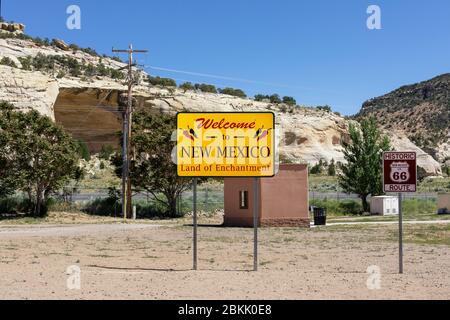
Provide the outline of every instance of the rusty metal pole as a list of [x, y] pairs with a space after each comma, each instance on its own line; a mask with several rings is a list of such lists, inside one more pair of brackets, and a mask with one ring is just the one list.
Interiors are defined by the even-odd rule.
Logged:
[[253, 216], [254, 238], [254, 251], [253, 255], [254, 261], [254, 272], [258, 271], [258, 237], [259, 217], [259, 213], [260, 193], [259, 186], [260, 186], [259, 182], [260, 182], [259, 178], [254, 178], [253, 195], [254, 195], [253, 200]]

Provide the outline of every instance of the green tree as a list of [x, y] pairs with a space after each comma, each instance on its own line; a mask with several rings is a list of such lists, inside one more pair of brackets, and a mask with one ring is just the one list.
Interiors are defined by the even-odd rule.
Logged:
[[268, 100], [270, 100], [270, 97], [268, 95], [258, 94], [254, 96], [255, 101], [257, 101], [261, 102], [267, 99]]
[[217, 89], [216, 88], [214, 85], [204, 84], [195, 84], [195, 89], [198, 90], [199, 90], [205, 93], [217, 93]]
[[310, 169], [310, 173], [313, 174], [322, 174], [324, 169], [328, 165], [324, 159], [320, 159], [319, 162]]
[[328, 176], [336, 176], [336, 166], [335, 161], [336, 160], [332, 159], [328, 167]]
[[22, 69], [29, 71], [31, 71], [32, 65], [32, 60], [33, 60], [31, 56], [27, 56], [25, 57], [18, 57], [18, 59], [22, 65]]
[[177, 85], [175, 80], [168, 78], [162, 78], [158, 76], [156, 77], [148, 76], [148, 79], [149, 83], [155, 86], [170, 87], [176, 87]]
[[18, 119], [13, 107], [11, 104], [4, 102], [0, 102], [0, 198], [6, 197], [14, 193], [16, 189], [20, 186], [21, 177], [17, 170], [17, 165], [18, 161], [16, 152], [11, 152], [11, 147], [13, 144], [15, 138], [11, 129], [11, 127], [16, 128], [18, 127]]
[[229, 87], [222, 89], [217, 90], [222, 94], [229, 95], [244, 98], [248, 97], [247, 96], [243, 90], [240, 89], [228, 88]]
[[288, 96], [284, 96], [286, 97], [283, 97], [283, 103], [284, 103], [290, 106], [295, 106], [297, 104], [296, 100], [292, 97]]
[[[61, 188], [63, 184], [76, 176], [79, 170], [78, 165], [79, 160], [76, 143], [71, 136], [53, 122], [49, 117], [43, 116], [34, 110], [24, 113], [15, 111], [7, 105], [2, 105], [0, 118], [2, 119], [0, 133], [2, 141], [7, 141], [6, 149], [11, 170], [8, 174], [18, 184], [17, 188], [27, 193], [32, 206], [31, 210], [34, 216], [41, 216], [46, 213], [45, 206], [51, 193]], [[8, 135], [13, 138], [8, 140]]]
[[111, 68], [109, 68], [109, 73], [111, 78], [114, 79], [120, 80], [125, 78], [125, 76], [123, 72], [119, 70]]
[[[178, 177], [176, 165], [172, 162], [172, 151], [176, 144], [171, 140], [172, 134], [176, 127], [176, 118], [169, 115], [160, 115], [154, 114], [148, 111], [137, 111], [133, 117], [133, 132], [131, 142], [131, 147], [135, 154], [135, 160], [130, 162], [130, 176], [133, 186], [136, 191], [140, 191], [144, 190], [152, 194], [155, 200], [164, 206], [167, 210], [166, 215], [173, 218], [177, 216], [177, 208], [176, 203], [178, 196], [188, 189], [192, 185], [192, 180]], [[121, 177], [122, 171], [122, 156], [118, 153], [113, 159], [113, 163], [116, 167], [116, 174]]]
[[328, 113], [332, 112], [332, 108], [330, 106], [326, 105], [324, 106], [317, 106], [316, 109], [321, 111], [330, 112]]
[[96, 75], [98, 71], [96, 67], [92, 64], [91, 63], [85, 68], [84, 75], [87, 77], [92, 77]]
[[99, 76], [105, 77], [110, 75], [110, 73], [108, 69], [103, 63], [99, 63], [97, 67], [97, 71]]
[[91, 157], [88, 146], [87, 146], [85, 142], [81, 140], [76, 140], [75, 142], [77, 147], [77, 151], [78, 153], [81, 157], [83, 159], [86, 161], [90, 161]]
[[110, 160], [111, 156], [114, 154], [115, 150], [114, 146], [107, 144], [109, 145], [103, 145], [99, 154], [99, 158], [105, 160]]
[[15, 62], [11, 59], [8, 57], [4, 57], [0, 60], [0, 64], [3, 65], [15, 68], [17, 68], [17, 66]]
[[269, 97], [271, 103], [276, 104], [280, 104], [282, 101], [279, 95], [278, 94], [274, 94]]
[[339, 176], [339, 185], [345, 192], [350, 193], [358, 194], [362, 201], [363, 209], [366, 213], [370, 209], [367, 199], [369, 195], [375, 196], [383, 193], [382, 186], [382, 152], [391, 150], [389, 138], [386, 136], [382, 136], [374, 117], [362, 120], [360, 129], [351, 123], [349, 127], [350, 142], [343, 142], [345, 163], [341, 167], [341, 173]]
[[191, 91], [195, 89], [194, 85], [190, 82], [186, 82], [182, 84], [178, 87], [181, 89], [185, 91]]

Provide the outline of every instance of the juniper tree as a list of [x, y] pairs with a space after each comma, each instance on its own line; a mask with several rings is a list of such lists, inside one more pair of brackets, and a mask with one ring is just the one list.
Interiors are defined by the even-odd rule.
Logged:
[[[177, 217], [177, 199], [180, 194], [189, 189], [192, 184], [192, 179], [180, 178], [177, 174], [177, 170], [176, 166], [172, 160], [172, 153], [175, 143], [172, 139], [172, 134], [176, 127], [176, 118], [168, 115], [160, 115], [141, 110], [133, 114], [133, 130], [131, 138], [131, 149], [134, 153], [134, 159], [130, 164], [130, 178], [135, 191], [140, 191], [144, 190], [150, 193], [156, 201], [165, 207], [167, 216], [172, 217]], [[120, 177], [122, 173], [122, 157], [119, 152], [113, 157], [112, 161], [116, 168], [116, 174]]]
[[28, 195], [34, 216], [42, 216], [46, 211], [41, 209], [47, 201], [51, 193], [59, 189], [72, 178], [75, 178], [79, 171], [78, 165], [79, 161], [76, 144], [72, 137], [52, 121], [49, 117], [43, 116], [34, 110], [24, 113], [16, 111], [8, 104], [2, 103], [0, 107], [0, 131], [1, 151], [0, 161], [6, 164], [6, 170], [2, 170], [0, 180], [12, 184], [15, 189], [22, 190]]

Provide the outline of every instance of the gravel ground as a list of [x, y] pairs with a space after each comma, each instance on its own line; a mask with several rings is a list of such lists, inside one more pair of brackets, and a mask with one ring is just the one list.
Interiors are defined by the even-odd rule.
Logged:
[[[69, 225], [0, 226], [0, 299], [446, 299], [450, 299], [450, 246], [405, 244], [405, 275], [398, 275], [397, 245], [395, 240], [396, 225], [351, 225], [309, 229], [262, 229], [260, 233], [260, 272], [252, 272], [252, 230], [214, 227], [201, 227], [199, 231], [199, 272], [192, 271], [191, 227], [180, 223], [122, 224], [117, 223]], [[81, 290], [69, 290], [67, 268], [74, 265], [81, 268]], [[368, 266], [378, 266], [381, 272], [379, 290], [368, 289], [367, 283], [370, 276], [367, 272]], [[406, 227], [405, 233], [413, 232]]]

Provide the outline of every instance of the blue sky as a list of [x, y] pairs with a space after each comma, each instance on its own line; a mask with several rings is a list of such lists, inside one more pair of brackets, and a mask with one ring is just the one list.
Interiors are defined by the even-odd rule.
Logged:
[[[300, 104], [315, 105], [331, 105], [335, 110], [348, 115], [356, 113], [365, 100], [388, 92], [400, 86], [428, 79], [450, 71], [450, 0], [417, 1], [413, 0], [366, 1], [362, 0], [312, 0], [308, 1], [290, 0], [229, 0], [225, 1], [205, 0], [167, 0], [163, 1], [141, 0], [116, 1], [106, 0], [3, 0], [3, 15], [6, 19], [26, 23], [28, 35], [63, 39], [67, 42], [95, 48], [98, 52], [110, 54], [111, 47], [122, 48], [133, 42], [135, 48], [150, 49], [149, 54], [137, 56], [138, 63], [148, 66], [220, 76], [216, 78], [158, 70], [146, 69], [154, 75], [165, 76], [182, 81], [213, 83], [220, 87], [230, 86], [244, 89], [250, 96], [258, 93], [294, 96]], [[381, 7], [382, 30], [370, 30], [366, 27], [367, 7], [373, 3]], [[73, 4], [81, 6], [82, 30], [68, 30], [66, 8]]]

